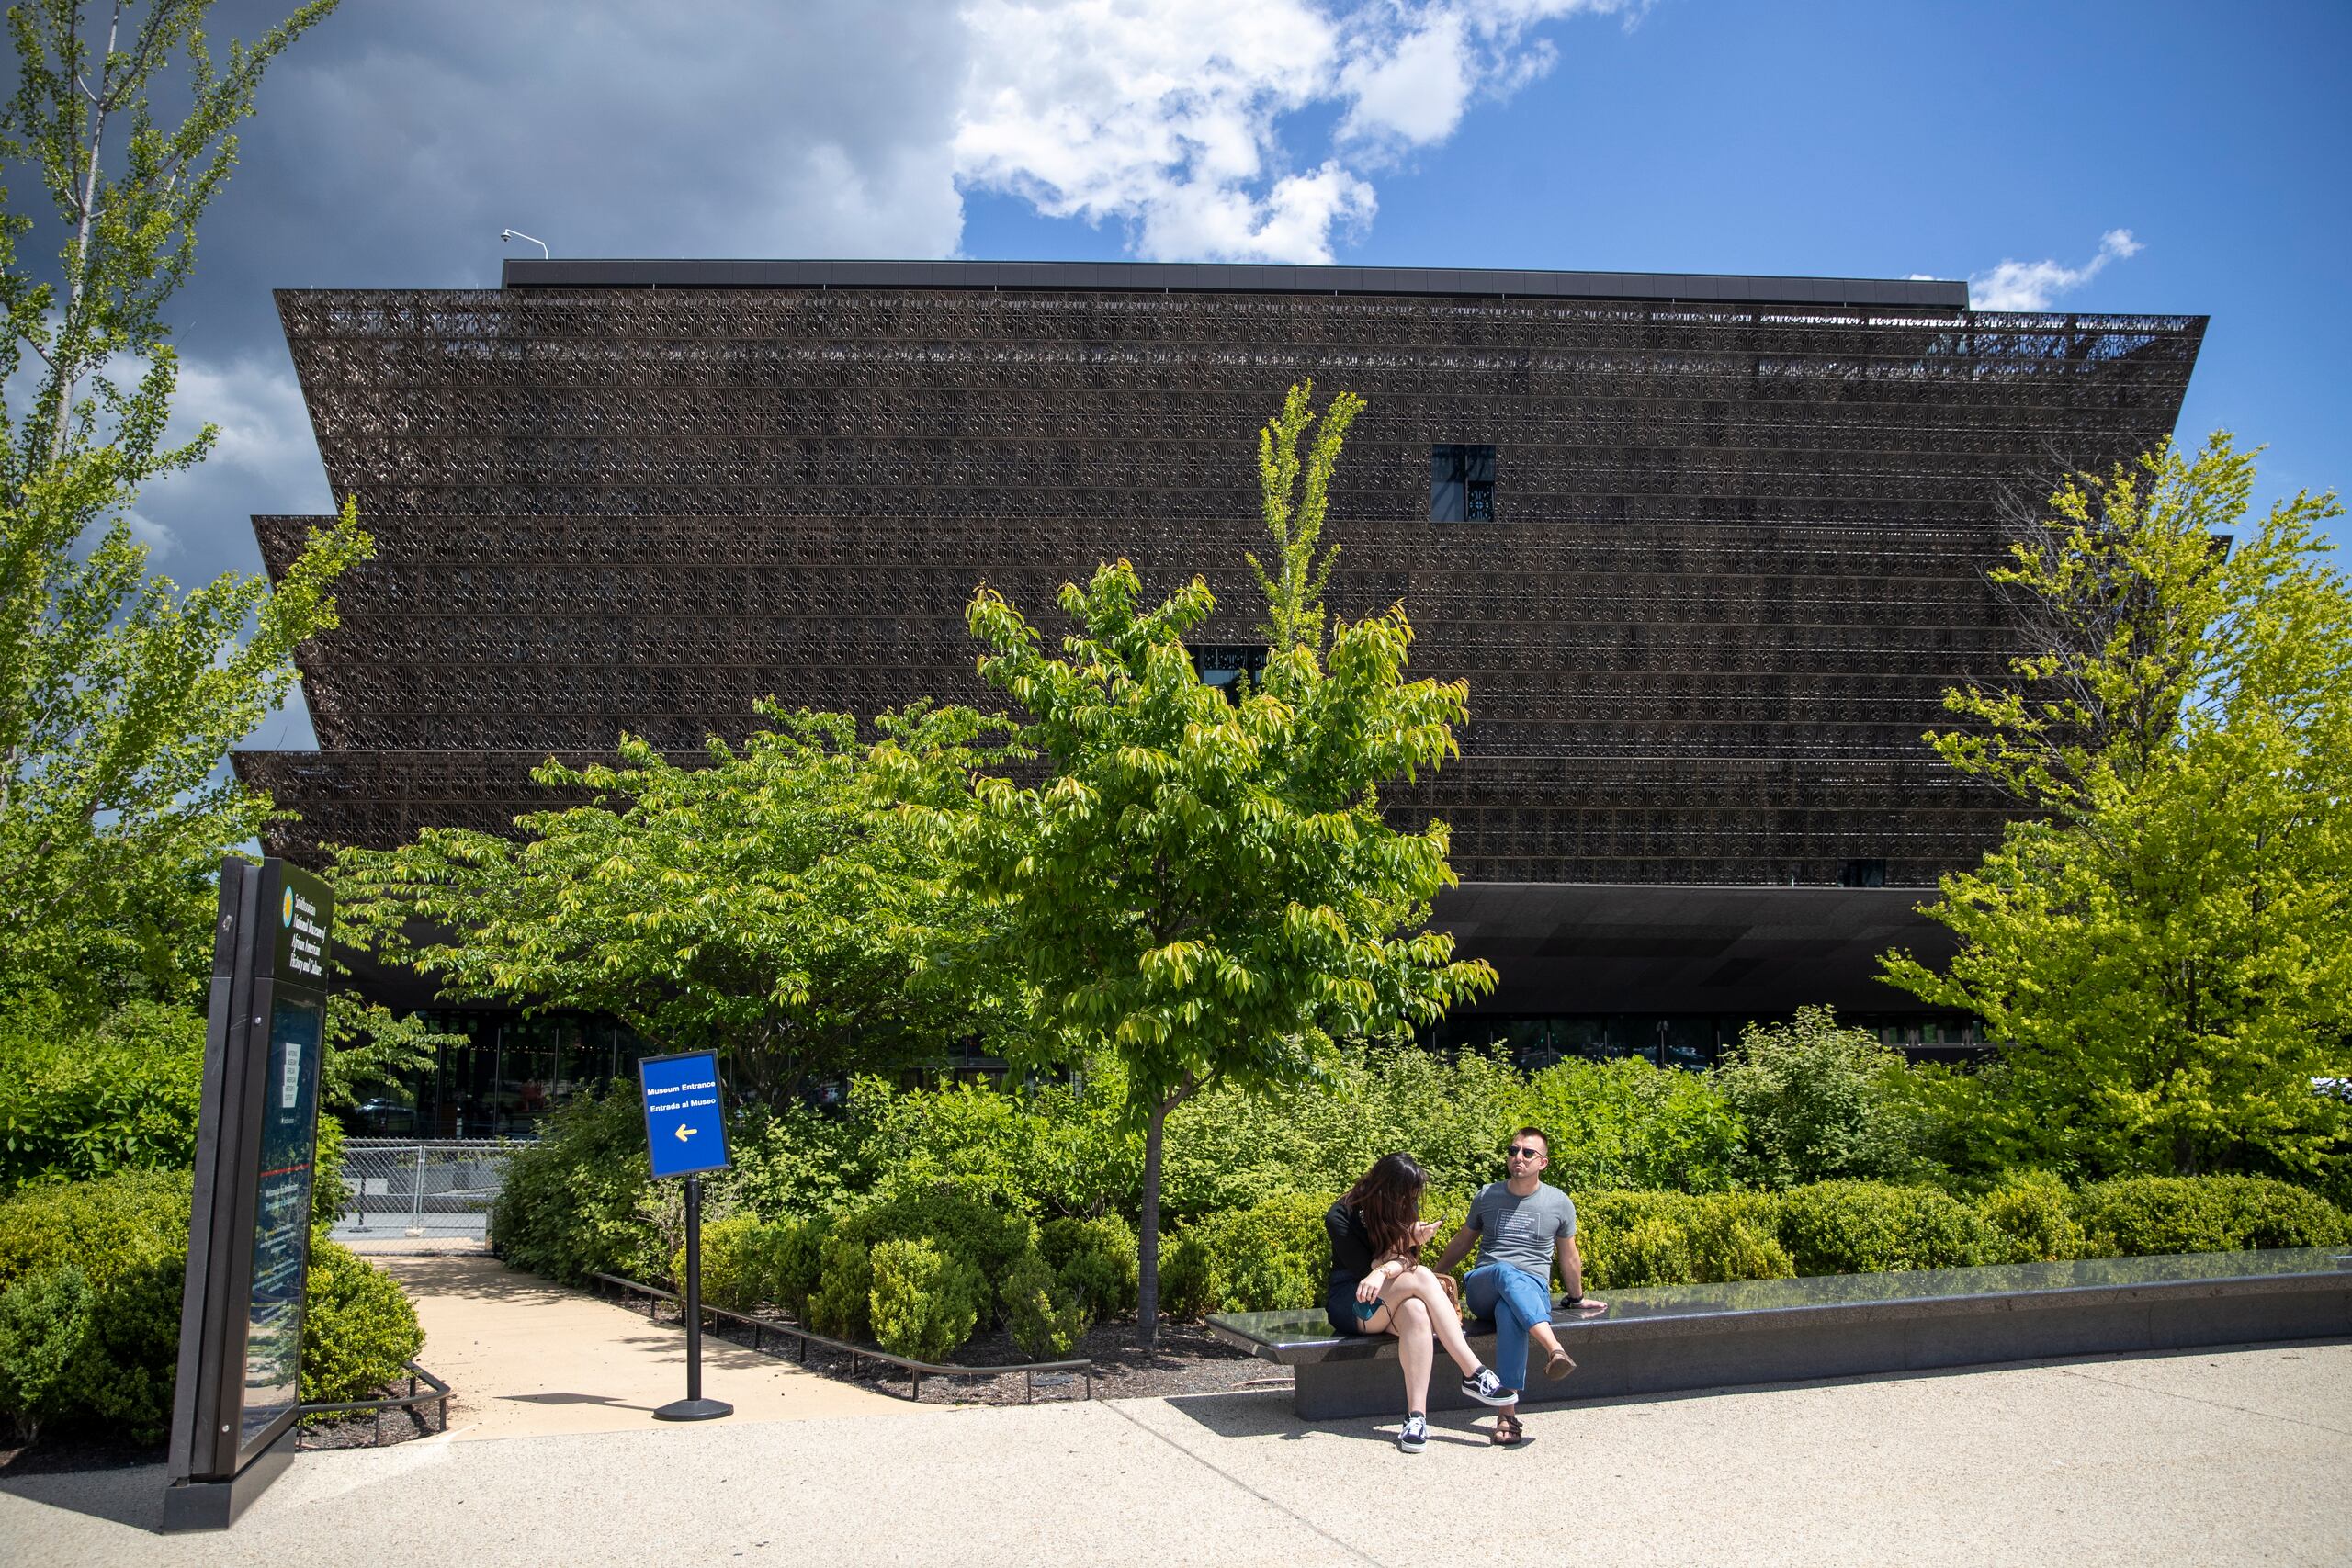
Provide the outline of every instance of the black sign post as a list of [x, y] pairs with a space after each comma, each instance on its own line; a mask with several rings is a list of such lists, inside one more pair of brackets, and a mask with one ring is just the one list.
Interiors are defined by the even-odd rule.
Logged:
[[716, 1055], [705, 1051], [641, 1058], [639, 1069], [652, 1176], [684, 1178], [684, 1277], [681, 1281], [687, 1345], [686, 1395], [652, 1412], [657, 1420], [688, 1421], [721, 1418], [732, 1413], [731, 1404], [703, 1396], [701, 1376], [700, 1238], [701, 1173], [727, 1168], [729, 1163]]
[[272, 858], [256, 866], [232, 857], [222, 866], [164, 1524], [166, 1530], [224, 1529], [290, 1463], [299, 1413], [299, 1375], [333, 899], [323, 881]]

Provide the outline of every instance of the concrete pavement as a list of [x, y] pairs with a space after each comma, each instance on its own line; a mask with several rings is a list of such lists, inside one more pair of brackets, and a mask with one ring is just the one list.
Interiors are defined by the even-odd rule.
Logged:
[[[674, 1322], [653, 1325], [640, 1312], [544, 1281], [485, 1256], [380, 1257], [373, 1260], [401, 1281], [427, 1335], [419, 1360], [454, 1388], [448, 1427], [459, 1440], [639, 1429], [659, 1405], [684, 1397], [684, 1337]], [[917, 1408], [908, 1401], [805, 1371], [791, 1363], [706, 1336], [703, 1355], [705, 1393], [735, 1404], [739, 1422], [904, 1413]]]
[[1396, 1452], [1393, 1422], [1299, 1427], [1281, 1393], [1012, 1407], [923, 1407], [908, 1414], [458, 1442], [305, 1455], [232, 1533], [204, 1537], [154, 1537], [160, 1471], [127, 1471], [0, 1482], [0, 1562], [104, 1568], [352, 1561], [437, 1552], [481, 1568], [532, 1565], [1076, 1563], [1401, 1565], [1443, 1561], [1634, 1565], [1680, 1563], [2301, 1563], [2352, 1562], [2352, 1344], [2336, 1342], [1998, 1369], [1838, 1384], [1804, 1384], [1532, 1410], [1527, 1449], [1496, 1451], [1465, 1418], [1444, 1417], [1423, 1455]]

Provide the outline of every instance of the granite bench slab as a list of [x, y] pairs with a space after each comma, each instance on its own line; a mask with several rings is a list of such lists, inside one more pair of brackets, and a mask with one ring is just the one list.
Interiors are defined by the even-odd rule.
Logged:
[[[1555, 1307], [1552, 1322], [1579, 1370], [1561, 1382], [1532, 1377], [1526, 1404], [1922, 1370], [2003, 1361], [2293, 1339], [2352, 1337], [2352, 1256], [2334, 1247], [2087, 1260], [1624, 1290], [1608, 1292], [1609, 1308], [1598, 1316]], [[1403, 1399], [1393, 1337], [1336, 1336], [1320, 1309], [1212, 1315], [1209, 1328], [1222, 1341], [1295, 1371], [1295, 1411], [1308, 1420], [1396, 1413]], [[1429, 1402], [1433, 1409], [1470, 1408], [1442, 1353]], [[1470, 1336], [1475, 1351], [1492, 1361], [1492, 1325]]]

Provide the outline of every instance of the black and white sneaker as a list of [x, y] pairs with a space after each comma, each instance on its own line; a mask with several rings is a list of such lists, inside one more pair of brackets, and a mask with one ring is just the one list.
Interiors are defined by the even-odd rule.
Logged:
[[1427, 1443], [1428, 1428], [1425, 1416], [1419, 1412], [1409, 1415], [1401, 1430], [1397, 1439], [1397, 1446], [1404, 1453], [1418, 1453], [1423, 1450]]
[[1492, 1369], [1483, 1365], [1473, 1374], [1463, 1379], [1459, 1386], [1464, 1395], [1491, 1407], [1501, 1407], [1515, 1404], [1518, 1397], [1516, 1392], [1504, 1387]]

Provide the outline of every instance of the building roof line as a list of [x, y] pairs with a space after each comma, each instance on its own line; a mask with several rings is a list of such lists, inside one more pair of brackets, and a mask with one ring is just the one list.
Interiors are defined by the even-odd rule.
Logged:
[[1664, 302], [1849, 305], [1946, 310], [1969, 308], [1965, 281], [1543, 270], [1123, 262], [1069, 262], [567, 258], [549, 260], [508, 258], [503, 265], [502, 287], [508, 288], [915, 288], [1048, 291], [1288, 293], [1618, 299]]

